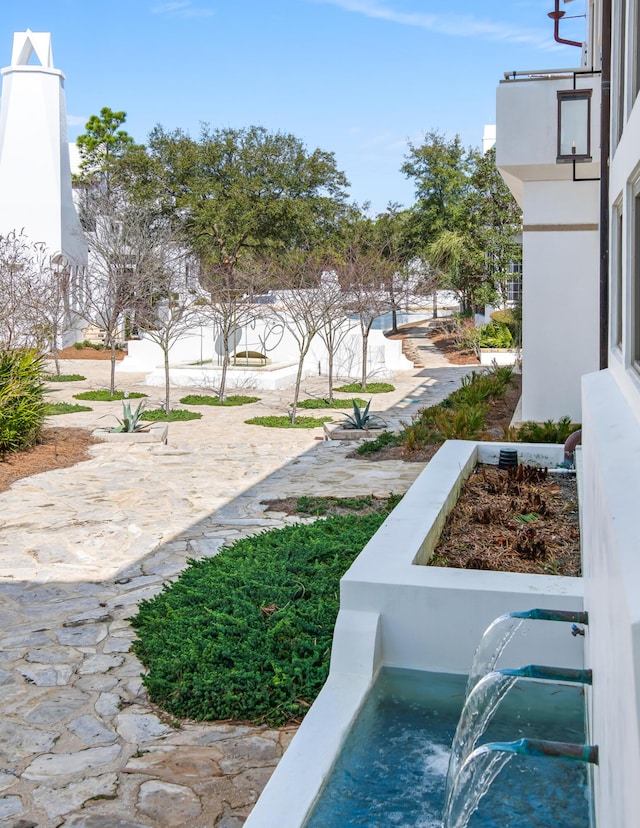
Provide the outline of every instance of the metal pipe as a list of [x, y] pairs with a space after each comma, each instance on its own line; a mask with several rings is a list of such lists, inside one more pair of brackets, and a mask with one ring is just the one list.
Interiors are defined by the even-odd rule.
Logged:
[[528, 756], [542, 756], [566, 759], [593, 764], [598, 764], [598, 746], [523, 738], [512, 742], [493, 742], [484, 744], [479, 750], [485, 750], [493, 752], [503, 752]]
[[508, 617], [530, 620], [536, 620], [559, 621], [583, 624], [588, 625], [588, 613], [583, 611], [571, 611], [552, 609], [533, 609], [528, 611], [516, 612], [509, 613]]
[[600, 133], [601, 151], [600, 160], [601, 176], [600, 199], [600, 252], [599, 295], [600, 311], [599, 366], [601, 370], [608, 368], [609, 342], [609, 191], [611, 80], [611, 55], [612, 5], [611, 0], [602, 0], [602, 56], [601, 79], [601, 124]]
[[565, 16], [565, 12], [560, 10], [560, 0], [555, 0], [555, 4], [554, 11], [548, 13], [549, 17], [554, 20], [554, 40], [559, 43], [578, 47], [582, 49], [583, 44], [580, 42], [561, 38], [559, 34], [559, 24], [561, 19]]
[[528, 665], [523, 667], [513, 669], [511, 668], [501, 669], [497, 671], [500, 675], [508, 676], [555, 681], [560, 681], [592, 685], [592, 671], [588, 669], [563, 668], [540, 665]]

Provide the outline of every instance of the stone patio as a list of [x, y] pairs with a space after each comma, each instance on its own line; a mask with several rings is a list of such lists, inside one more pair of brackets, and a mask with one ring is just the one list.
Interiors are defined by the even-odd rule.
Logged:
[[[202, 420], [170, 424], [168, 444], [100, 444], [92, 449], [93, 459], [77, 466], [24, 479], [0, 496], [0, 824], [4, 828], [122, 828], [180, 826], [191, 828], [236, 828], [243, 823], [296, 729], [272, 729], [245, 724], [177, 722], [150, 705], [141, 681], [142, 666], [129, 651], [133, 633], [127, 621], [140, 601], [154, 595], [186, 566], [187, 560], [216, 554], [222, 544], [266, 528], [281, 526], [294, 519], [264, 511], [263, 499], [301, 495], [380, 494], [405, 492], [423, 467], [419, 464], [345, 459], [354, 446], [334, 441], [324, 442], [322, 430], [278, 430], [245, 425], [243, 420], [258, 414], [283, 414], [291, 391], [260, 392], [261, 402], [246, 407], [217, 409], [201, 406]], [[424, 340], [418, 342], [424, 367], [395, 377], [396, 392], [375, 396], [372, 406], [393, 428], [419, 408], [436, 403], [454, 389], [468, 369], [450, 365]], [[50, 399], [69, 402], [78, 389], [107, 387], [109, 364], [104, 362], [68, 361], [63, 370], [87, 375], [88, 382], [57, 385]], [[94, 428], [103, 414], [120, 412], [120, 403], [92, 403], [93, 411], [56, 417], [55, 425]], [[150, 393], [150, 408], [159, 402], [159, 390], [142, 386], [142, 376], [123, 374], [117, 387]], [[326, 395], [326, 380], [317, 377], [303, 385], [310, 394]], [[174, 405], [183, 393], [173, 389]]]

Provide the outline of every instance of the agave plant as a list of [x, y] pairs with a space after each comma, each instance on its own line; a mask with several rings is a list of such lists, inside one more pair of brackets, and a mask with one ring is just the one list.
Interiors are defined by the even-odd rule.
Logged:
[[386, 426], [385, 421], [378, 415], [369, 413], [369, 409], [371, 404], [371, 399], [362, 410], [356, 400], [353, 400], [353, 414], [344, 414], [345, 419], [342, 424], [342, 428], [353, 429], [365, 429], [382, 428]]
[[149, 426], [140, 419], [143, 412], [146, 400], [140, 400], [135, 410], [132, 413], [131, 404], [128, 400], [123, 400], [123, 413], [122, 418], [116, 417], [118, 421], [119, 425], [111, 430], [114, 433], [131, 433], [143, 431]]

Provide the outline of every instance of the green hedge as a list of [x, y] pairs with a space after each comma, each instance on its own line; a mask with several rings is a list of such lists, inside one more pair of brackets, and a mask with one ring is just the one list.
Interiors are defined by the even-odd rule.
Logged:
[[44, 359], [33, 350], [8, 350], [0, 352], [0, 453], [13, 452], [32, 446], [40, 439], [45, 415], [44, 390], [43, 378], [44, 370]]
[[133, 649], [149, 672], [143, 679], [152, 701], [176, 716], [202, 720], [248, 720], [276, 725], [302, 717], [327, 679], [333, 630], [339, 607], [339, 579], [385, 519], [385, 514], [330, 517], [308, 525], [293, 525], [237, 541], [213, 558], [191, 563], [178, 580], [153, 599], [142, 603], [132, 623], [139, 634]]

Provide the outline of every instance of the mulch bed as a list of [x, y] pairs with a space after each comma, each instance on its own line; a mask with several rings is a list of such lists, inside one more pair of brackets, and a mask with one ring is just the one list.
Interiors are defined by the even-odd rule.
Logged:
[[89, 431], [81, 428], [60, 428], [50, 427], [44, 429], [42, 441], [32, 448], [16, 453], [9, 453], [0, 458], [0, 491], [6, 491], [16, 480], [46, 471], [72, 466], [79, 462], [90, 459], [89, 447], [97, 443]]
[[[90, 347], [84, 347], [80, 349], [71, 346], [58, 352], [59, 359], [104, 360], [111, 360], [111, 353], [110, 349], [102, 349], [98, 350]], [[116, 361], [122, 360], [126, 356], [126, 352], [118, 349], [115, 354]]]
[[479, 467], [464, 484], [460, 497], [448, 517], [431, 564], [458, 568], [575, 576], [580, 576], [580, 543], [576, 477], [547, 474], [546, 470], [522, 467], [504, 472], [494, 467]]

